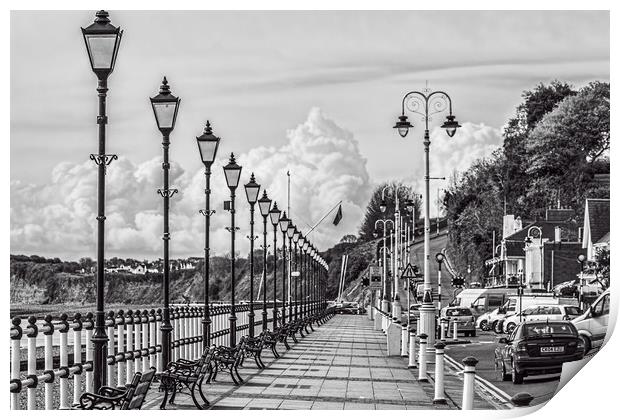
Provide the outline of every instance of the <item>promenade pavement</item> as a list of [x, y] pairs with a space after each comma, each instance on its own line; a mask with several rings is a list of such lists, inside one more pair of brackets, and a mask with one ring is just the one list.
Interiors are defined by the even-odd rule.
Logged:
[[[268, 349], [263, 352], [263, 360], [267, 367], [260, 371], [250, 358], [239, 371], [245, 383], [236, 387], [227, 373], [219, 373], [216, 382], [204, 385], [204, 390], [213, 410], [270, 409], [332, 409], [336, 410], [363, 409], [458, 409], [462, 380], [457, 373], [446, 375], [446, 389], [453, 392], [454, 398], [448, 397], [448, 405], [433, 405], [433, 382], [427, 383], [417, 381], [417, 370], [407, 369], [407, 358], [398, 356], [388, 357], [385, 335], [380, 331], [375, 331], [367, 316], [357, 315], [339, 315], [320, 326], [297, 343], [290, 343], [291, 349], [286, 351], [281, 343], [277, 345], [282, 358], [274, 359]], [[158, 409], [163, 393], [158, 391], [158, 385], [154, 384], [142, 409]], [[168, 405], [166, 409], [195, 409], [188, 394], [178, 394], [174, 405]], [[475, 408], [496, 408], [476, 394]]]

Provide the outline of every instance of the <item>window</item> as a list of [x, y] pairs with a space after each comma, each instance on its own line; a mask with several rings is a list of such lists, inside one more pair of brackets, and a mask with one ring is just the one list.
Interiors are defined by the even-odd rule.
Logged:
[[522, 311], [522, 315], [532, 315], [535, 311], [537, 308], [535, 307], [533, 308], [526, 308], [526, 309]]
[[577, 307], [572, 306], [568, 306], [564, 308], [567, 315], [579, 315], [581, 314], [581, 310]]
[[610, 296], [608, 293], [603, 299], [602, 311], [602, 315], [609, 315], [610, 300]]
[[488, 296], [487, 303], [488, 301], [488, 307], [498, 307], [502, 305], [503, 303], [503, 296], [496, 296], [490, 295], [492, 296]]
[[550, 307], [550, 313], [554, 315], [561, 315], [561, 311], [559, 307]]
[[564, 335], [577, 336], [577, 332], [574, 326], [570, 323], [556, 323], [544, 322], [546, 323], [526, 324], [525, 327], [524, 335], [528, 337], [533, 337], [555, 335]]
[[446, 315], [449, 316], [471, 316], [472, 314], [471, 310], [467, 308], [454, 308], [452, 309], [447, 309], [446, 311]]

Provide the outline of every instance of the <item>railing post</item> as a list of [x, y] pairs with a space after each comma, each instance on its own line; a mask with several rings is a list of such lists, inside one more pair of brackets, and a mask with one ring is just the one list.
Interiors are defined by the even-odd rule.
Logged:
[[44, 331], [45, 340], [44, 349], [44, 373], [50, 375], [50, 379], [45, 381], [45, 409], [49, 410], [53, 409], [53, 389], [54, 385], [53, 360], [53, 340], [54, 326], [52, 322], [52, 316], [49, 314], [45, 316]]
[[409, 359], [408, 368], [417, 368], [418, 366], [416, 360], [416, 332], [413, 327], [410, 324], [409, 329]]
[[27, 378], [29, 379], [33, 378], [35, 383], [28, 385], [27, 396], [27, 406], [28, 410], [36, 410], [36, 387], [37, 383], [36, 366], [36, 339], [38, 332], [38, 328], [36, 325], [36, 319], [33, 315], [28, 318], [27, 334], [28, 350], [28, 363]]
[[15, 390], [11, 391], [11, 410], [19, 410], [19, 400], [21, 388], [20, 375], [20, 362], [21, 348], [20, 344], [23, 332], [21, 326], [20, 328], [21, 319], [17, 317], [12, 318], [11, 337], [11, 382], [16, 384], [17, 386]]
[[427, 347], [427, 334], [421, 333], [419, 336], [420, 341], [419, 346], [419, 373], [418, 380], [421, 382], [428, 382], [426, 357], [427, 357], [426, 351]]
[[163, 317], [161, 308], [157, 309], [156, 322], [156, 347], [157, 351], [156, 356], [156, 364], [157, 372], [162, 372], [163, 370], [162, 347], [161, 348], [162, 342], [162, 338], [161, 325]]
[[85, 369], [85, 388], [86, 392], [93, 393], [93, 375], [94, 353], [93, 344], [91, 340], [93, 335], [94, 325], [94, 316], [92, 312], [88, 312], [86, 315], [86, 322], [84, 326], [85, 331], [86, 359], [86, 363], [91, 365]]
[[[115, 315], [114, 311], [109, 311], [107, 315], [107, 319], [105, 320], [105, 324], [107, 328], [107, 336], [108, 340], [107, 349], [107, 373], [106, 378], [107, 382], [107, 386], [114, 387], [114, 381], [115, 351]], [[118, 385], [124, 385], [123, 383]]]
[[68, 338], [69, 324], [67, 321], [68, 317], [66, 313], [62, 313], [60, 319], [60, 323], [61, 325], [59, 330], [60, 340], [59, 346], [60, 360], [60, 369], [62, 370], [59, 381], [60, 389], [60, 400], [59, 409], [69, 409], [68, 398], [68, 378], [69, 374], [68, 361]]
[[475, 358], [470, 356], [463, 359], [462, 361], [465, 366], [464, 370], [463, 389], [462, 406], [462, 410], [473, 410], [474, 393], [475, 367], [479, 361]]
[[156, 367], [156, 313], [154, 309], [151, 309], [149, 313], [149, 337], [150, 341], [149, 348], [149, 361], [150, 367]]
[[142, 372], [147, 372], [149, 368], [149, 315], [148, 310], [143, 310], [141, 319], [142, 323], [142, 344], [141, 348], [142, 354]]
[[[82, 353], [81, 336], [82, 326], [81, 315], [79, 312], [74, 314], [73, 326], [73, 354], [74, 352], [73, 366], [82, 366]], [[79, 370], [73, 374], [73, 404], [78, 404], [81, 393], [81, 370]]]
[[444, 354], [445, 342], [439, 341], [434, 344], [435, 350], [435, 387], [434, 389], [435, 393], [433, 403], [436, 404], [446, 404], [446, 401], [444, 387]]
[[126, 363], [126, 373], [125, 384], [130, 384], [134, 374], [134, 357], [133, 353], [134, 347], [133, 337], [134, 339], [133, 326], [133, 310], [128, 310], [126, 314], [125, 320], [126, 328], [126, 350], [125, 354], [127, 362]]
[[142, 328], [141, 311], [137, 309], [134, 313], [134, 373], [142, 372], [142, 353], [140, 352], [141, 346], [141, 332]]
[[127, 383], [125, 382], [126, 376], [126, 368], [127, 364], [126, 360], [125, 341], [125, 318], [123, 310], [119, 310], [117, 316], [115, 320], [117, 327], [117, 353], [123, 356], [117, 364], [117, 385], [122, 386]]
[[173, 326], [173, 330], [171, 333], [171, 344], [172, 354], [173, 360], [178, 360], [181, 356], [180, 340], [182, 337], [182, 333], [180, 330], [180, 316], [181, 316], [179, 307], [175, 307], [171, 309], [170, 314]]

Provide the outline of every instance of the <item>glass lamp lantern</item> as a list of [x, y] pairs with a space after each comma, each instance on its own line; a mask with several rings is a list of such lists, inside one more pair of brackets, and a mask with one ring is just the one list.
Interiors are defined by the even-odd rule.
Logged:
[[289, 223], [289, 226], [287, 230], [287, 234], [288, 238], [292, 240], [295, 232], [296, 232], [296, 226], [291, 223]]
[[282, 212], [278, 209], [277, 204], [278, 203], [274, 201], [272, 209], [269, 211], [269, 215], [272, 225], [277, 226], [280, 218], [280, 213]]
[[282, 212], [282, 216], [278, 221], [280, 229], [282, 233], [287, 233], [288, 228], [291, 222], [291, 221], [287, 216], [286, 211]]
[[297, 244], [298, 243], [300, 239], [300, 235], [301, 235], [299, 231], [294, 226], [294, 231], [292, 239], [293, 239], [293, 242]]
[[398, 120], [393, 128], [397, 129], [398, 133], [402, 138], [406, 137], [409, 131], [409, 129], [413, 127], [413, 125], [408, 121], [408, 117], [406, 115], [402, 115], [398, 117]]
[[181, 99], [172, 95], [166, 77], [164, 76], [159, 94], [154, 97], [150, 98], [158, 129], [165, 135], [169, 134], [174, 128], [176, 121], [180, 100]]
[[229, 163], [223, 167], [224, 172], [228, 188], [232, 190], [236, 189], [238, 186], [241, 173], [242, 167], [236, 163], [234, 153], [231, 153]]
[[211, 122], [207, 121], [206, 126], [204, 132], [201, 136], [196, 137], [197, 143], [202, 160], [205, 166], [210, 166], [214, 162], [217, 152], [219, 146], [220, 138], [213, 135], [210, 123]]
[[446, 131], [449, 137], [453, 137], [455, 135], [457, 128], [461, 127], [461, 125], [455, 120], [455, 116], [451, 115], [446, 116], [446, 121], [442, 124], [441, 128], [447, 129], [446, 130]]
[[260, 185], [255, 181], [254, 173], [252, 173], [249, 182], [244, 186], [245, 188], [246, 196], [249, 204], [254, 205], [257, 201], [260, 189]]
[[271, 204], [272, 200], [268, 198], [267, 194], [265, 190], [263, 190], [263, 194], [261, 198], [258, 201], [259, 208], [260, 212], [263, 217], [267, 217], [268, 216], [270, 212]]
[[123, 31], [118, 27], [111, 25], [108, 17], [109, 13], [105, 10], [101, 10], [96, 13], [96, 18], [94, 23], [85, 28], [81, 28], [88, 54], [92, 70], [100, 80], [106, 79], [112, 72], [114, 68], [121, 39]]

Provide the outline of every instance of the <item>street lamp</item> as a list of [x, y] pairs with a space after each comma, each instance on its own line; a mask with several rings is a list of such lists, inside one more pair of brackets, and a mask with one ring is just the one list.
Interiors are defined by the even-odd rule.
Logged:
[[273, 276], [274, 274], [273, 283], [273, 307], [272, 311], [273, 319], [273, 330], [277, 329], [277, 307], [276, 303], [277, 295], [277, 233], [277, 227], [279, 222], [280, 214], [281, 213], [277, 206], [277, 202], [274, 201], [273, 207], [269, 212], [270, 219], [273, 226], [273, 253], [274, 257]]
[[436, 262], [438, 263], [438, 310], [441, 310], [441, 297], [442, 299], [441, 292], [441, 270], [443, 261], [444, 263], [445, 255], [440, 252], [435, 255]]
[[298, 286], [300, 282], [297, 261], [298, 243], [300, 239], [300, 233], [294, 225], [294, 231], [292, 239], [294, 244], [293, 260], [294, 266], [294, 271], [297, 275], [294, 281], [294, 289], [295, 311], [295, 320], [299, 319], [298, 318], [299, 312], [298, 307], [299, 309], [299, 301]]
[[309, 279], [308, 260], [308, 250], [310, 243], [307, 238], [304, 238], [304, 241], [302, 249], [303, 251], [303, 259], [304, 263], [303, 267], [304, 271], [304, 281], [302, 287], [302, 295], [303, 303], [302, 301], [303, 313], [304, 317], [308, 317], [308, 283]]
[[210, 186], [211, 167], [215, 159], [220, 140], [220, 138], [213, 135], [209, 121], [207, 121], [204, 133], [200, 136], [196, 137], [198, 147], [202, 161], [205, 167], [205, 209], [199, 211], [205, 218], [205, 236], [204, 259], [203, 270], [204, 292], [204, 317], [202, 321], [203, 327], [203, 348], [209, 347], [210, 343], [211, 322], [209, 304], [209, 289], [210, 249], [210, 216], [216, 212], [210, 209], [210, 195], [211, 191]]
[[404, 138], [413, 126], [408, 120], [405, 114], [405, 105], [410, 112], [421, 115], [425, 124], [424, 143], [425, 158], [424, 163], [425, 168], [424, 211], [424, 292], [423, 304], [420, 310], [420, 333], [426, 334], [429, 338], [428, 346], [432, 347], [435, 335], [435, 320], [432, 293], [432, 282], [430, 276], [430, 189], [429, 158], [430, 141], [429, 128], [429, 117], [437, 113], [448, 110], [449, 115], [442, 126], [450, 137], [454, 136], [456, 129], [460, 126], [453, 115], [451, 99], [447, 93], [440, 91], [428, 92], [411, 91], [402, 98], [402, 110], [397, 122], [394, 127], [398, 130], [399, 135]]
[[98, 208], [97, 217], [98, 224], [96, 294], [96, 306], [94, 332], [92, 338], [94, 349], [93, 384], [96, 391], [105, 383], [107, 350], [106, 350], [108, 338], [105, 330], [104, 291], [105, 278], [104, 267], [105, 199], [105, 180], [106, 168], [117, 156], [113, 154], [106, 154], [105, 148], [106, 134], [105, 127], [107, 123], [106, 107], [107, 85], [107, 78], [113, 71], [122, 35], [122, 30], [110, 24], [108, 11], [100, 10], [96, 15], [94, 23], [85, 28], [81, 28], [87, 51], [92, 71], [96, 74], [98, 81], [97, 89], [98, 95], [98, 113], [97, 119], [98, 131], [98, 155], [91, 154], [90, 158], [98, 165], [97, 204]]
[[580, 272], [579, 293], [579, 306], [582, 311], [584, 307], [585, 306], [583, 300], [583, 288], [584, 282], [583, 277], [584, 265], [586, 260], [586, 256], [582, 254], [580, 254], [577, 259], [580, 265]]
[[267, 217], [269, 216], [271, 205], [271, 199], [269, 199], [265, 190], [263, 190], [263, 195], [258, 201], [259, 208], [261, 215], [263, 218], [263, 265], [262, 269], [263, 283], [263, 299], [262, 322], [263, 331], [267, 330], [268, 317], [267, 316], [267, 286], [266, 288], [267, 280], [267, 247], [268, 249], [267, 240]]
[[235, 308], [235, 232], [237, 228], [235, 226], [235, 191], [238, 186], [241, 173], [242, 167], [236, 163], [235, 158], [233, 153], [231, 153], [228, 164], [223, 167], [224, 173], [226, 179], [227, 185], [230, 190], [230, 195], [231, 201], [230, 205], [231, 225], [228, 229], [231, 234], [231, 310], [229, 318], [230, 338], [230, 348], [235, 347], [236, 343], [236, 320], [237, 320]]
[[375, 230], [376, 232], [378, 222], [381, 222], [383, 226], [383, 267], [382, 265], [383, 271], [382, 297], [381, 310], [387, 313], [389, 310], [389, 302], [387, 298], [387, 284], [388, 280], [387, 273], [387, 257], [386, 228], [388, 222], [392, 223], [392, 229], [394, 228], [394, 224], [393, 220], [389, 219], [379, 219], [375, 221]]
[[289, 317], [289, 322], [292, 322], [293, 316], [292, 299], [291, 289], [292, 273], [293, 250], [292, 241], [295, 230], [296, 232], [296, 227], [290, 221], [286, 234], [289, 240], [289, 253], [288, 276], [288, 295]]
[[171, 332], [173, 328], [170, 322], [169, 293], [169, 242], [170, 238], [169, 229], [169, 200], [178, 190], [169, 188], [169, 156], [170, 134], [174, 128], [179, 105], [180, 99], [171, 94], [166, 77], [164, 76], [159, 94], [150, 99], [158, 129], [162, 133], [163, 139], [162, 143], [163, 149], [163, 189], [156, 190], [163, 197], [163, 241], [164, 249], [163, 296], [164, 304], [161, 329], [162, 333], [162, 358], [163, 366], [166, 366], [170, 360], [171, 342]]
[[254, 311], [254, 240], [256, 239], [254, 235], [254, 210], [256, 202], [257, 202], [260, 189], [260, 185], [255, 180], [254, 173], [252, 173], [249, 182], [244, 186], [248, 203], [250, 204], [250, 284], [250, 289], [249, 320], [249, 333], [250, 337], [254, 337], [254, 320], [255, 316]]
[[286, 211], [284, 211], [281, 218], [279, 220], [279, 226], [282, 233], [282, 273], [282, 323], [284, 324], [286, 321], [286, 261], [287, 260], [286, 253], [286, 241], [288, 228], [291, 221], [288, 217], [287, 219]]

